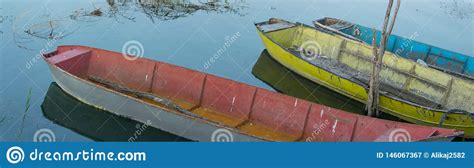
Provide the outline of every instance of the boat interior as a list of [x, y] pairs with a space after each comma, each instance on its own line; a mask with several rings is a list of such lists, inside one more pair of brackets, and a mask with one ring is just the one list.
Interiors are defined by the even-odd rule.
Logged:
[[[232, 130], [271, 141], [386, 141], [391, 130], [398, 128], [404, 128], [412, 133], [414, 141], [442, 135], [453, 134], [452, 130], [427, 127], [389, 121], [348, 113], [292, 97], [276, 93], [245, 84], [212, 75], [165, 63], [144, 58], [139, 58], [135, 60], [128, 60], [120, 53], [94, 48], [79, 46], [60, 46], [57, 50], [51, 53], [44, 55], [47, 62], [84, 82], [112, 91], [117, 92], [99, 83], [89, 80], [89, 76], [94, 76], [140, 92], [150, 93], [159, 97], [169, 99], [177, 105], [195, 114], [198, 120], [212, 124], [223, 125]], [[145, 102], [158, 108], [184, 116], [184, 114], [148, 99], [137, 98], [135, 95], [121, 94], [135, 100]], [[376, 124], [378, 127], [366, 127], [371, 124]]]
[[316, 23], [318, 23], [327, 27], [329, 27], [335, 30], [339, 30], [338, 31], [346, 29], [354, 25], [354, 24], [341, 20], [337, 19], [330, 18], [326, 17], [327, 18], [320, 19], [315, 22]]
[[[458, 53], [414, 40], [420, 35], [416, 32], [407, 37], [403, 37], [392, 34], [388, 39], [386, 50], [408, 59], [424, 62], [431, 67], [469, 80], [474, 80], [474, 58], [470, 56]], [[370, 44], [372, 43], [373, 33], [373, 29], [368, 27], [351, 23], [343, 20], [326, 17], [313, 22], [316, 27], [320, 27], [323, 29], [329, 29], [334, 31], [339, 34], [352, 39]], [[379, 40], [382, 33], [378, 30], [376, 30], [376, 35]]]
[[[368, 87], [372, 66], [373, 55], [371, 46], [346, 37], [336, 33], [315, 27], [311, 27], [300, 23], [293, 23], [277, 19], [270, 19], [269, 21], [256, 24], [257, 28], [267, 37], [282, 48], [294, 55], [318, 67], [335, 75], [349, 80], [366, 88]], [[427, 108], [431, 108], [446, 111], [452, 109], [459, 109], [474, 112], [474, 97], [470, 94], [474, 93], [474, 85], [471, 81], [460, 78], [454, 76], [417, 63], [411, 60], [399, 57], [392, 53], [387, 51], [384, 56], [383, 65], [380, 75], [381, 83], [381, 93], [390, 97], [404, 100]], [[349, 26], [345, 22], [338, 23], [333, 20], [327, 20], [328, 24], [332, 25], [337, 24], [337, 28]], [[307, 57], [308, 50], [314, 50], [312, 58]]]

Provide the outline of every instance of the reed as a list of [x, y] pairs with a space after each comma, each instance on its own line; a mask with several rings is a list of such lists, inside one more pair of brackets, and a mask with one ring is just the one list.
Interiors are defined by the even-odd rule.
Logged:
[[17, 138], [19, 140], [22, 134], [24, 126], [24, 124], [27, 112], [28, 112], [31, 106], [31, 93], [32, 89], [31, 86], [29, 90], [26, 98], [25, 109], [23, 113], [21, 127], [20, 125], [20, 130], [18, 135]]

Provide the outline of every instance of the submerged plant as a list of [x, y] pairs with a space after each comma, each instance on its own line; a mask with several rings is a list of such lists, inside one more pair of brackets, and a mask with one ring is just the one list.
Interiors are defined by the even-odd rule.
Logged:
[[453, 17], [461, 19], [470, 19], [473, 17], [474, 11], [474, 4], [472, 0], [454, 0], [450, 1], [444, 1], [440, 2], [441, 6], [441, 8], [445, 10], [445, 13]]
[[18, 134], [17, 138], [19, 139], [21, 137], [23, 129], [24, 125], [23, 127], [25, 121], [26, 115], [29, 110], [31, 106], [30, 102], [31, 100], [31, 93], [32, 89], [30, 86], [30, 90], [29, 88], [28, 94], [26, 98], [25, 109], [23, 115], [22, 121], [19, 134]]
[[109, 14], [111, 17], [115, 17], [119, 15], [128, 19], [134, 21], [134, 17], [130, 16], [130, 12], [139, 11], [143, 13], [154, 22], [157, 20], [167, 21], [189, 16], [199, 11], [219, 13], [229, 13], [236, 14], [242, 16], [246, 14], [242, 11], [246, 8], [245, 1], [241, 0], [217, 0], [207, 1], [203, 2], [194, 0], [120, 0], [108, 0], [107, 2], [109, 6]]

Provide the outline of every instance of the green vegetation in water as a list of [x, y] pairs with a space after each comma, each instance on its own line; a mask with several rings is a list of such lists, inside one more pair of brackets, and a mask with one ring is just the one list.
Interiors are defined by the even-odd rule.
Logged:
[[445, 13], [455, 18], [462, 19], [470, 19], [473, 17], [474, 11], [474, 2], [471, 0], [450, 0], [452, 1], [445, 0], [447, 1], [442, 1], [440, 2], [441, 8], [445, 10]]
[[31, 106], [30, 102], [31, 100], [31, 93], [32, 89], [31, 86], [28, 92], [28, 94], [26, 98], [25, 109], [23, 114], [22, 121], [20, 128], [20, 131], [17, 137], [19, 139], [21, 137], [23, 130], [25, 120], [27, 112], [28, 112]]
[[[0, 15], [0, 28], [4, 28], [3, 27], [3, 24], [2, 24], [5, 18], [5, 16]], [[3, 34], [3, 31], [0, 29], [0, 34]], [[1, 12], [2, 8], [0, 8], [0, 14], [4, 12]]]
[[96, 8], [96, 9], [89, 13], [90, 15], [95, 16], [102, 16], [103, 13], [100, 8]]
[[164, 21], [168, 20], [172, 20], [183, 17], [189, 16], [198, 11], [212, 12], [219, 13], [227, 13], [236, 14], [242, 16], [246, 14], [242, 10], [246, 7], [243, 5], [245, 1], [241, 0], [220, 0], [201, 2], [202, 1], [182, 0], [151, 0], [147, 1], [133, 0], [124, 0], [120, 1], [116, 0], [107, 0], [110, 10], [108, 15], [113, 17], [117, 16], [121, 16], [130, 20], [134, 21], [134, 17], [130, 16], [130, 11], [142, 11], [154, 24], [156, 19]]

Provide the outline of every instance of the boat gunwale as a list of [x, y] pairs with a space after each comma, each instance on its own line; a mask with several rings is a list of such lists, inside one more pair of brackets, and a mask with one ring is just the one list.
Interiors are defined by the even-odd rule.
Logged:
[[[321, 23], [318, 21], [325, 19], [332, 19], [337, 20], [342, 22], [346, 22], [352, 24], [352, 25], [346, 28], [345, 29], [356, 26], [362, 26], [364, 25], [357, 24], [347, 21], [340, 19], [329, 17], [323, 17], [325, 18], [315, 20], [313, 21], [313, 25], [326, 29], [340, 35], [359, 42], [365, 43], [367, 43], [362, 40], [355, 37], [353, 35], [347, 34], [339, 30], [337, 30]], [[470, 76], [465, 74], [442, 68], [435, 65], [429, 64], [427, 64], [429, 67], [439, 71], [453, 75], [470, 80], [470, 81], [474, 81], [474, 76]], [[422, 44], [427, 46], [431, 48], [434, 47], [438, 48], [442, 50], [451, 52], [458, 55], [463, 55], [467, 57], [472, 57], [472, 56], [454, 51], [442, 48], [423, 42], [414, 40], [414, 41]], [[396, 52], [388, 51], [391, 53], [396, 55], [400, 57], [406, 58], [395, 53]], [[407, 38], [394, 34], [390, 35], [393, 36], [401, 38]], [[465, 64], [468, 62], [462, 62], [455, 60], [452, 61], [459, 62]], [[376, 29], [375, 29], [377, 31], [381, 31]], [[411, 60], [413, 59], [408, 59]]]
[[[255, 23], [255, 27], [256, 25], [258, 31], [267, 38], [282, 49], [298, 58], [299, 59], [304, 61], [312, 65], [322, 69], [331, 73], [332, 74], [336, 75], [336, 74], [332, 72], [332, 71], [322, 67], [317, 66], [313, 64], [309, 61], [301, 58], [293, 54], [293, 52], [284, 47], [279, 43], [277, 43], [274, 39], [269, 37], [266, 33], [259, 28], [258, 25], [269, 24], [268, 20], [263, 22], [261, 22]], [[414, 102], [404, 99], [391, 95], [390, 95], [383, 92], [379, 94], [381, 94], [389, 98], [409, 104], [414, 106], [421, 107], [425, 109], [430, 110], [435, 112], [448, 113], [449, 109], [438, 109], [419, 104], [419, 103]], [[327, 32], [327, 30], [321, 30], [315, 27], [310, 26], [303, 23], [297, 22], [293, 24], [297, 25], [295, 26], [302, 26], [319, 31], [323, 33], [326, 33], [333, 36], [338, 33], [335, 32], [331, 33], [332, 32]], [[350, 81], [361, 86], [362, 87], [367, 90], [368, 88], [363, 85], [367, 85], [362, 83], [358, 81], [341, 76], [337, 75], [339, 77]], [[466, 115], [465, 113], [457, 111], [453, 112], [449, 114], [455, 114]], [[279, 31], [284, 30], [291, 28], [294, 28], [294, 25], [293, 27], [289, 27], [284, 29], [280, 29]], [[359, 44], [365, 45], [365, 44], [359, 41], [354, 41], [357, 43], [361, 43]], [[340, 36], [343, 38], [348, 39], [346, 40], [351, 40], [351, 38], [346, 38], [348, 37]], [[469, 114], [474, 116], [474, 112], [468, 112], [471, 113]], [[291, 23], [293, 23], [288, 21], [284, 20], [286, 22]]]

